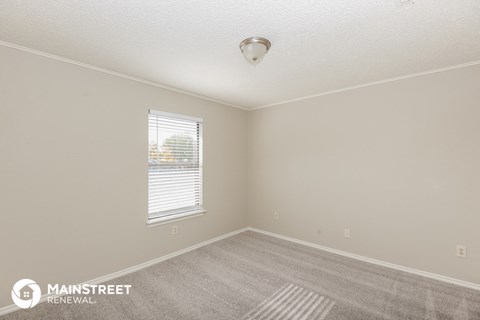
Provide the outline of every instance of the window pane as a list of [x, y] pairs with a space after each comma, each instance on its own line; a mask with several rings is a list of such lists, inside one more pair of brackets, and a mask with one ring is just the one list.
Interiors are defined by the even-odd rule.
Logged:
[[148, 187], [149, 193], [149, 200], [148, 211], [150, 219], [183, 212], [200, 209], [202, 202], [201, 195], [202, 179], [201, 156], [202, 140], [201, 133], [202, 125], [201, 121], [188, 119], [178, 115], [164, 114], [151, 111], [149, 115], [149, 183]]

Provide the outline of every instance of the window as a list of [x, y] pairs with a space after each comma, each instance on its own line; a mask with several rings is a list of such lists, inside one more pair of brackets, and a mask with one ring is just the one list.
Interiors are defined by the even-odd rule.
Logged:
[[203, 213], [202, 202], [202, 119], [149, 110], [149, 145], [148, 168], [148, 223], [158, 222], [195, 214]]

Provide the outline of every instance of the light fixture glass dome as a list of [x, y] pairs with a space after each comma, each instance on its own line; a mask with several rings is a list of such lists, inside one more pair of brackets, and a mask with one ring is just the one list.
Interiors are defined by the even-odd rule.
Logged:
[[240, 43], [240, 48], [245, 58], [250, 64], [255, 65], [259, 64], [263, 59], [265, 55], [268, 51], [270, 49], [271, 45], [270, 41], [264, 38], [258, 37], [252, 37], [244, 40]]

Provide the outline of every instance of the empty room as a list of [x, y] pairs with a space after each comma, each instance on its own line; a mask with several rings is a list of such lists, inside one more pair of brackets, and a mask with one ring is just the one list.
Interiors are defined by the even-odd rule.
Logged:
[[285, 1], [174, 1], [170, 0], [112, 1], [37, 1], [1, 0], [0, 9], [0, 320], [113, 319], [164, 320], [480, 320], [480, 4], [479, 0]]

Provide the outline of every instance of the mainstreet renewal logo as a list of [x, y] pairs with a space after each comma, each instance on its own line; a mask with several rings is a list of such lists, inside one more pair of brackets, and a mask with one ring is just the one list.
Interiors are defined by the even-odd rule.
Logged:
[[[47, 297], [47, 303], [56, 304], [95, 304], [95, 302], [90, 295], [119, 295], [128, 294], [132, 285], [114, 285], [92, 284], [70, 285], [48, 284]], [[25, 309], [34, 307], [40, 301], [41, 295], [41, 290], [39, 286], [35, 281], [28, 279], [22, 279], [13, 285], [12, 298], [15, 304], [21, 308]]]
[[38, 304], [40, 300], [41, 294], [41, 290], [39, 286], [35, 281], [28, 279], [22, 279], [15, 283], [12, 290], [11, 295], [14, 302], [17, 306], [23, 309], [31, 308]]

